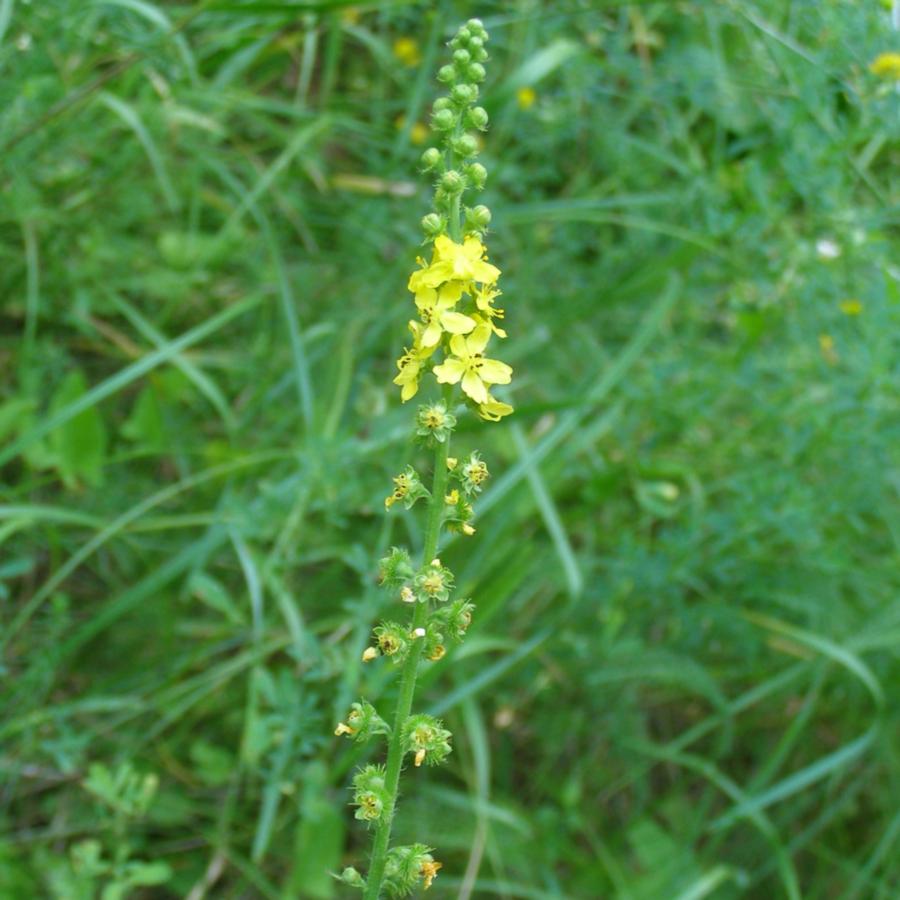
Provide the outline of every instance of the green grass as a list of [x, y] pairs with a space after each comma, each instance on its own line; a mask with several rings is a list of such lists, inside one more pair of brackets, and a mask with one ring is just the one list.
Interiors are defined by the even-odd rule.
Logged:
[[[432, 841], [444, 865], [433, 896], [677, 900], [782, 897], [894, 900], [900, 883], [900, 517], [899, 513], [900, 95], [866, 69], [877, 53], [900, 47], [879, 4], [760, 0], [716, 3], [516, 2], [358, 5], [322, 2], [0, 2], [0, 638], [3, 672], [0, 748], [0, 897], [92, 898], [114, 879], [128, 897], [341, 897], [327, 873], [362, 858], [369, 841], [352, 823], [347, 783], [361, 752], [332, 738], [334, 724], [361, 692], [389, 709], [395, 685], [384, 669], [357, 660], [384, 600], [374, 583], [375, 561], [391, 543], [421, 541], [414, 518], [382, 515], [391, 475], [407, 460], [407, 416], [390, 381], [411, 308], [406, 288], [428, 199], [409, 128], [426, 117], [440, 44], [465, 17], [480, 14], [491, 32], [492, 62], [484, 95], [492, 257], [502, 267], [517, 415], [476, 435], [495, 477], [480, 506], [479, 541], [449, 545], [445, 557], [479, 607], [467, 645], [421, 678], [421, 706], [442, 716], [456, 736], [450, 766], [406, 780], [396, 839]], [[390, 49], [397, 36], [416, 38], [424, 61], [405, 69]], [[528, 110], [516, 102], [524, 85], [538, 97]], [[463, 418], [460, 446], [477, 439]]]

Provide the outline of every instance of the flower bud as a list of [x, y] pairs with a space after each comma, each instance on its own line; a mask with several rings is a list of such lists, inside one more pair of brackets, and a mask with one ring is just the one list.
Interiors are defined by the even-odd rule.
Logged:
[[492, 218], [491, 213], [488, 207], [484, 205], [479, 205], [471, 209], [467, 210], [466, 217], [467, 223], [472, 225], [477, 230], [482, 230], [488, 227]]
[[472, 108], [467, 112], [466, 119], [468, 124], [480, 130], [486, 130], [489, 119], [487, 111], [483, 107], [477, 106]]
[[472, 32], [467, 25], [463, 25], [459, 29], [451, 44], [458, 45], [468, 43], [472, 35]]
[[486, 71], [483, 65], [478, 62], [472, 62], [466, 69], [466, 77], [473, 82], [484, 82], [486, 75]]
[[459, 156], [464, 157], [468, 157], [476, 155], [478, 151], [478, 142], [471, 134], [463, 134], [454, 140], [452, 144], [454, 152]]
[[461, 68], [466, 66], [472, 59], [468, 50], [460, 48], [454, 51], [452, 58], [455, 64], [456, 64]]
[[468, 47], [470, 52], [484, 48], [484, 40], [477, 34], [473, 33], [468, 42]]
[[422, 153], [421, 162], [422, 167], [427, 171], [435, 168], [440, 162], [442, 157], [439, 149], [435, 147], [430, 147]]
[[422, 230], [427, 237], [432, 238], [442, 233], [444, 229], [444, 224], [442, 218], [438, 215], [434, 213], [430, 213], [422, 218], [421, 223]]
[[434, 102], [432, 106], [433, 111], [436, 112], [442, 109], [452, 109], [452, 101], [447, 97], [439, 97]]
[[[434, 128], [440, 131], [448, 131], [454, 127], [456, 123], [456, 117], [450, 109], [440, 109], [433, 114], [432, 121]], [[457, 89], [454, 86], [454, 91]]]
[[487, 171], [484, 166], [479, 163], [472, 163], [465, 170], [468, 182], [477, 190], [483, 189], [486, 182], [487, 175]]
[[463, 26], [471, 36], [477, 36], [483, 41], [487, 40], [487, 32], [481, 20], [477, 18], [472, 18]]
[[463, 83], [454, 85], [450, 93], [451, 99], [456, 103], [460, 105], [465, 105], [473, 102], [477, 99], [478, 91], [476, 85]]
[[440, 184], [441, 189], [448, 194], [455, 194], [461, 192], [465, 186], [463, 177], [458, 171], [450, 170], [441, 177]]
[[361, 874], [354, 867], [346, 867], [337, 879], [349, 886], [360, 889], [365, 889], [366, 883]]
[[476, 63], [484, 63], [488, 58], [488, 51], [483, 47], [473, 47], [471, 51], [471, 56]]
[[437, 80], [442, 83], [449, 84], [455, 81], [457, 76], [456, 71], [452, 65], [443, 65], [438, 71], [437, 76]]

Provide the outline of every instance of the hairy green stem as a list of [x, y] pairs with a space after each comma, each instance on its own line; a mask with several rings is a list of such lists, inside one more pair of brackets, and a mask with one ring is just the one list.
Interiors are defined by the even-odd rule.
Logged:
[[[388, 799], [384, 814], [376, 828], [364, 900], [379, 900], [396, 804], [403, 757], [402, 735], [404, 724], [410, 715], [424, 639], [415, 639], [412, 648], [402, 667], [399, 693], [389, 742], [385, 778], [385, 787]], [[433, 484], [428, 506], [422, 565], [427, 565], [437, 554], [448, 475], [447, 463], [449, 448], [449, 438], [438, 444], [435, 452]], [[429, 602], [416, 602], [410, 630], [426, 626], [429, 610]], [[447, 385], [443, 394], [447, 400], [452, 392]]]

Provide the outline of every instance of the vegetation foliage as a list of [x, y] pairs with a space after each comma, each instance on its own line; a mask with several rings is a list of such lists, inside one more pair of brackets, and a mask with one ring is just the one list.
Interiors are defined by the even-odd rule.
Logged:
[[343, 897], [331, 874], [366, 852], [346, 788], [366, 749], [331, 732], [357, 696], [388, 704], [396, 687], [388, 666], [364, 666], [359, 659], [388, 602], [375, 585], [380, 548], [422, 543], [417, 518], [382, 504], [410, 431], [392, 379], [409, 312], [405, 286], [429, 186], [416, 173], [436, 65], [458, 22], [480, 15], [491, 34], [490, 78], [481, 93], [492, 124], [484, 149], [492, 258], [502, 269], [516, 416], [478, 432], [494, 476], [479, 500], [479, 540], [463, 553], [458, 538], [440, 556], [479, 609], [463, 649], [449, 650], [438, 691], [425, 671], [416, 704], [455, 734], [447, 766], [422, 771], [393, 828], [401, 843], [439, 836], [443, 868], [430, 896], [554, 898], [895, 898], [900, 877], [900, 518], [898, 514], [900, 93], [869, 64], [900, 44], [882, 4], [767, 0], [624, 4], [609, 0], [384, 3], [105, 0], [0, 1], [0, 634], [3, 704], [0, 725], [0, 897]]

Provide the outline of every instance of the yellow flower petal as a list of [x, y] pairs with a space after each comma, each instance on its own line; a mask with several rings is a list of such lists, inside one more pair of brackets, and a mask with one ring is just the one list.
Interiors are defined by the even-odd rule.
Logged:
[[439, 318], [441, 327], [450, 334], [457, 335], [469, 334], [476, 326], [475, 320], [468, 316], [457, 312], [448, 311], [442, 313]]
[[452, 335], [450, 343], [451, 352], [457, 357], [466, 358], [470, 355], [467, 345], [467, 340], [460, 335]]
[[500, 361], [489, 359], [483, 359], [479, 368], [479, 374], [483, 381], [489, 384], [510, 384], [512, 373], [512, 368], [508, 365]]
[[[480, 324], [466, 339], [467, 356], [483, 352], [489, 340], [491, 332], [490, 328]], [[454, 353], [461, 356], [463, 355], [454, 349]]]
[[462, 379], [462, 389], [473, 401], [479, 404], [485, 403], [488, 397], [488, 393], [483, 381], [474, 371], [467, 371]]
[[479, 413], [482, 418], [491, 421], [498, 421], [503, 417], [513, 412], [513, 407], [509, 404], [498, 401], [489, 395], [487, 402], [483, 403], [479, 406]]
[[450, 356], [445, 362], [434, 367], [433, 371], [439, 384], [455, 384], [459, 382], [466, 370], [464, 364], [458, 359]]

